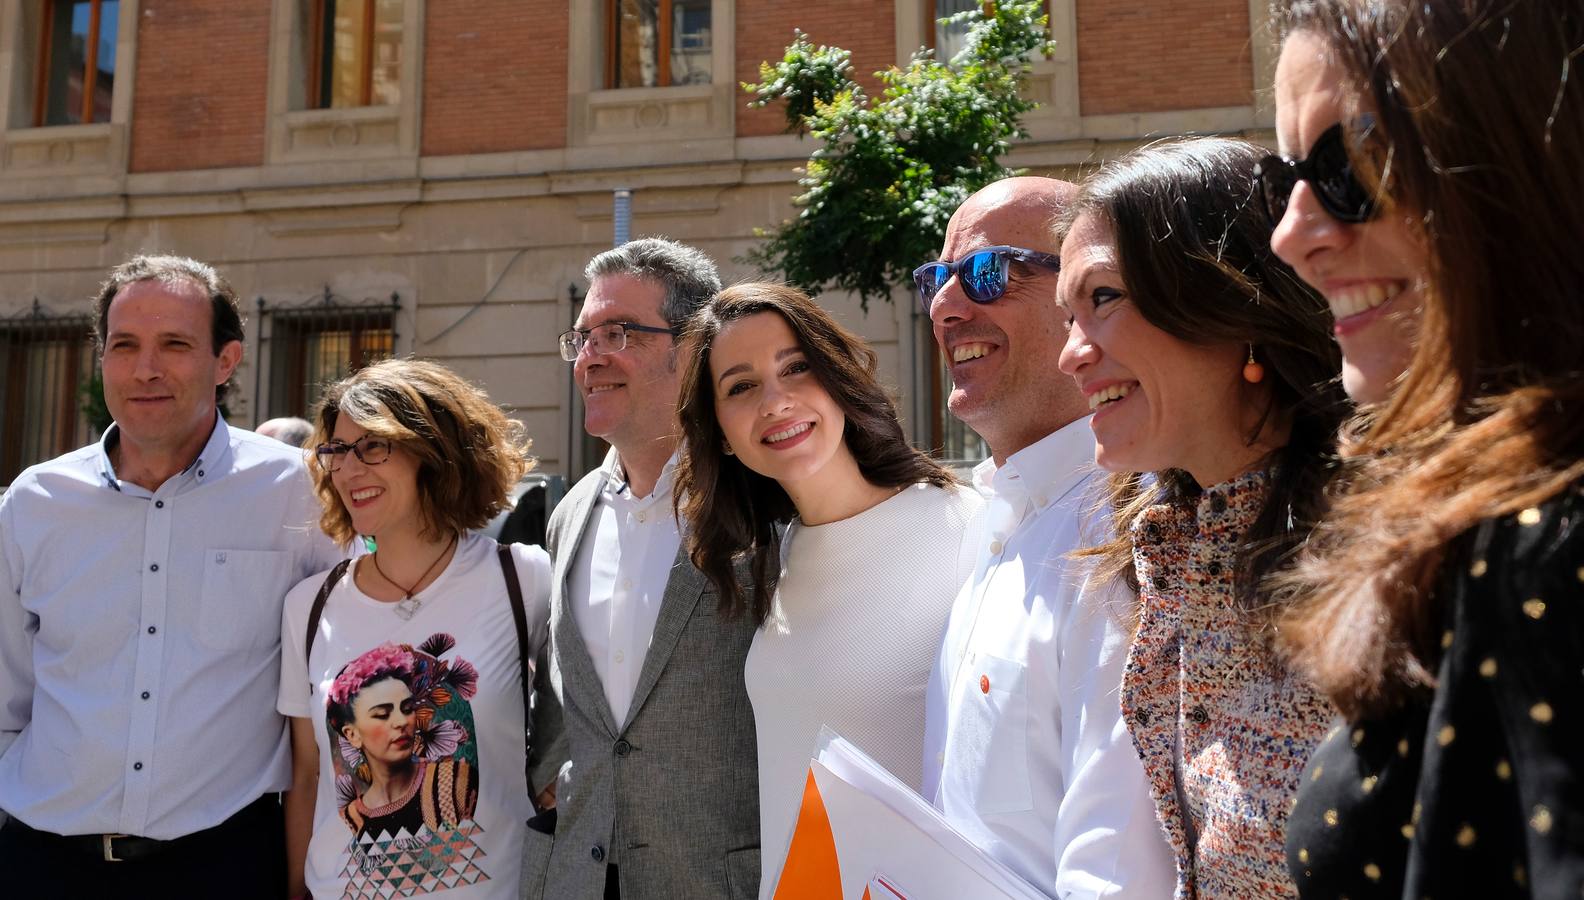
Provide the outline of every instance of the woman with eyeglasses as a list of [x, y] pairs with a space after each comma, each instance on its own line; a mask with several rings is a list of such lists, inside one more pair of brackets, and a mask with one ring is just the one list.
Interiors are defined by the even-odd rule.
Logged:
[[1279, 158], [1262, 168], [1275, 249], [1329, 299], [1351, 391], [1379, 404], [1345, 430], [1340, 448], [1345, 474], [1330, 510], [1301, 559], [1291, 586], [1301, 600], [1280, 631], [1297, 660], [1348, 720], [1313, 756], [1288, 828], [1288, 865], [1304, 897], [1580, 897], [1584, 890], [1584, 347], [1584, 93], [1576, 71], [1584, 41], [1584, 3], [1579, 0], [1469, 0], [1447, 4], [1399, 0], [1305, 0], [1279, 9], [1284, 39], [1276, 80]]
[[[684, 441], [676, 476], [679, 513], [691, 527], [686, 539], [691, 561], [712, 581], [726, 615], [749, 616], [761, 626], [746, 661], [745, 677], [758, 731], [763, 898], [773, 895], [791, 837], [820, 728], [828, 725], [915, 789], [922, 779], [924, 690], [952, 601], [967, 572], [962, 565], [964, 531], [980, 501], [945, 469], [909, 444], [876, 373], [876, 353], [805, 295], [781, 284], [747, 283], [721, 291], [689, 321], [680, 407]], [[847, 892], [866, 883], [870, 872], [844, 872]], [[739, 565], [752, 572], [751, 594], [733, 576]]]
[[1177, 898], [1292, 897], [1296, 890], [1284, 864], [1283, 827], [1305, 760], [1336, 717], [1333, 707], [1286, 667], [1270, 645], [1278, 607], [1262, 583], [1306, 537], [1322, 506], [1329, 448], [1347, 403], [1335, 381], [1338, 359], [1324, 302], [1270, 252], [1263, 216], [1251, 204], [1258, 147], [1243, 141], [1204, 138], [1158, 144], [1124, 155], [1082, 185], [1064, 220], [1059, 297], [1071, 319], [1060, 363], [1090, 401], [1098, 465], [1111, 473], [1107, 498], [1117, 530], [1111, 540], [1081, 554], [1096, 559], [1099, 575], [1126, 578], [1138, 592], [1134, 632], [1121, 687], [1122, 712], [1150, 784], [1158, 819], [1177, 856]]
[[286, 801], [288, 862], [293, 896], [387, 896], [440, 891], [457, 898], [516, 898], [525, 822], [535, 811], [534, 795], [554, 782], [554, 762], [544, 750], [554, 734], [529, 733], [528, 694], [534, 694], [533, 721], [548, 722], [556, 707], [539, 664], [548, 637], [549, 560], [543, 549], [521, 545], [506, 547], [474, 532], [508, 504], [509, 490], [532, 464], [519, 424], [506, 418], [485, 394], [440, 364], [395, 358], [371, 365], [327, 389], [316, 412], [310, 471], [323, 507], [321, 528], [345, 547], [363, 535], [374, 543], [370, 551], [298, 584], [285, 599], [278, 709], [290, 719], [294, 776]]

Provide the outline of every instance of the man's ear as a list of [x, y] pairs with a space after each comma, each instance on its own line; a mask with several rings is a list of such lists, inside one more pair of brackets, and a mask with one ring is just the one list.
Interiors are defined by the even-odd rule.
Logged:
[[222, 346], [217, 354], [218, 363], [215, 384], [217, 386], [228, 381], [238, 366], [243, 355], [243, 344], [236, 340], [231, 340]]

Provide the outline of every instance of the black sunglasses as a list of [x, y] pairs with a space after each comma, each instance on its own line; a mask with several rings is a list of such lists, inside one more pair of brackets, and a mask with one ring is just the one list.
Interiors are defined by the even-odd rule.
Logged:
[[928, 313], [933, 299], [953, 275], [957, 276], [966, 296], [975, 303], [988, 304], [1001, 297], [1006, 291], [1011, 260], [1016, 260], [1055, 271], [1060, 270], [1060, 258], [1052, 254], [1009, 246], [993, 246], [974, 251], [956, 262], [940, 260], [929, 262], [914, 270], [913, 276], [924, 311]]
[[1256, 165], [1255, 174], [1270, 226], [1274, 230], [1284, 216], [1292, 193], [1300, 180], [1311, 185], [1322, 208], [1340, 222], [1358, 223], [1370, 220], [1376, 213], [1375, 202], [1369, 191], [1357, 180], [1344, 144], [1344, 129], [1340, 121], [1317, 137], [1305, 159], [1290, 160], [1274, 154], [1265, 157]]

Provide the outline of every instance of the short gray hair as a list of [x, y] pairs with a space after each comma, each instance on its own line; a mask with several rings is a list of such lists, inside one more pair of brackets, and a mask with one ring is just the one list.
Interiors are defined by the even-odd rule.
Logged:
[[690, 316], [721, 290], [721, 283], [715, 263], [699, 249], [659, 237], [648, 237], [637, 239], [597, 255], [585, 266], [584, 275], [591, 283], [599, 277], [624, 274], [653, 279], [665, 289], [661, 312], [671, 327], [680, 329]]
[[255, 430], [257, 434], [273, 438], [289, 445], [301, 448], [306, 446], [313, 432], [313, 425], [305, 419], [298, 417], [281, 417], [269, 419], [259, 425]]

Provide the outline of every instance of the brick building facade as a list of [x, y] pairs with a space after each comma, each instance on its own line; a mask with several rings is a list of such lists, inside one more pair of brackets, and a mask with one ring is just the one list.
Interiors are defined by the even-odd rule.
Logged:
[[[90, 439], [77, 388], [93, 371], [79, 331], [89, 298], [106, 269], [138, 250], [173, 251], [217, 263], [242, 293], [250, 337], [229, 410], [236, 424], [304, 411], [317, 383], [352, 362], [390, 352], [436, 358], [477, 381], [527, 426], [546, 471], [578, 475], [598, 460], [582, 434], [568, 366], [558, 358], [554, 339], [573, 319], [585, 260], [611, 243], [613, 190], [632, 190], [632, 234], [665, 234], [700, 246], [720, 260], [728, 282], [755, 274], [734, 260], [754, 244], [754, 231], [790, 216], [797, 171], [812, 145], [783, 133], [780, 110], [748, 110], [740, 88], [801, 29], [815, 41], [850, 48], [859, 73], [905, 62], [914, 48], [937, 40], [932, 18], [952, 0], [128, 0], [0, 0], [0, 447], [0, 485], [22, 465]], [[1272, 117], [1264, 97], [1275, 55], [1261, 0], [1050, 0], [1056, 56], [1039, 64], [1026, 90], [1042, 103], [1009, 163], [1068, 177], [1145, 139], [1193, 131], [1267, 136]], [[915, 305], [903, 293], [863, 314], [848, 297], [822, 299], [875, 344], [917, 441], [967, 453], [939, 411], [938, 362]]]

